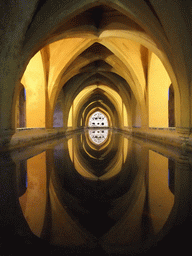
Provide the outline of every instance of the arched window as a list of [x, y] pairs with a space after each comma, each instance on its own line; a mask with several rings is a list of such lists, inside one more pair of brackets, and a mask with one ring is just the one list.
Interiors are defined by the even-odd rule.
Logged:
[[17, 127], [20, 128], [26, 127], [26, 91], [24, 87], [23, 87], [20, 92], [19, 97], [18, 109], [17, 120]]
[[54, 111], [53, 120], [53, 126], [54, 128], [63, 127], [63, 123], [64, 107], [64, 97], [63, 88], [60, 92], [59, 96], [58, 96]]
[[102, 113], [99, 111], [95, 112], [94, 112], [89, 119], [89, 123], [88, 126], [91, 127], [107, 127], [109, 126], [107, 117]]
[[169, 116], [169, 127], [175, 127], [175, 111], [174, 96], [174, 89], [172, 83], [169, 88], [168, 95], [168, 110], [169, 114], [168, 112]]

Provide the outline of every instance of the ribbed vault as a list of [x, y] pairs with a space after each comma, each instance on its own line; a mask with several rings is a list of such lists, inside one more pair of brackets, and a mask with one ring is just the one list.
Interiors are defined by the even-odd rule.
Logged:
[[[189, 91], [183, 87], [186, 80], [183, 73], [177, 72], [179, 66], [185, 65], [181, 57], [178, 64], [174, 52], [174, 48], [170, 42], [165, 19], [157, 10], [158, 4], [141, 1], [139, 6], [133, 1], [125, 2], [119, 1], [79, 1], [78, 5], [74, 3], [62, 3], [58, 0], [59, 7], [50, 1], [46, 1], [38, 5], [26, 34], [23, 46], [23, 68], [26, 68], [21, 81], [26, 90], [26, 95], [36, 95], [30, 105], [41, 99], [35, 93], [36, 87], [29, 84], [29, 77], [33, 75], [33, 79], [39, 79], [41, 72], [41, 90], [45, 93], [43, 106], [36, 104], [36, 109], [29, 112], [34, 113], [37, 109], [41, 109], [42, 119], [35, 125], [40, 127], [53, 128], [55, 109], [58, 109], [57, 105], [62, 102], [63, 116], [63, 122], [62, 127], [67, 128], [70, 109], [79, 93], [89, 85], [105, 85], [117, 92], [122, 101], [122, 109], [118, 108], [117, 112], [112, 119], [118, 116], [120, 121], [118, 127], [128, 126], [133, 127], [168, 127], [168, 117], [167, 111], [168, 105], [168, 98], [160, 96], [159, 86], [163, 88], [161, 94], [166, 95], [170, 84], [174, 87], [176, 127], [187, 127], [187, 117], [190, 113], [186, 111], [182, 112], [189, 102], [185, 97]], [[77, 113], [85, 114], [88, 108], [84, 101], [98, 97], [106, 99], [105, 109], [110, 109], [111, 103], [116, 109], [117, 105], [110, 97], [108, 91], [103, 90], [99, 94], [93, 91], [82, 100]], [[153, 121], [153, 112], [166, 105], [162, 113], [167, 116], [159, 122]], [[156, 85], [155, 76], [159, 78], [162, 71], [164, 78]], [[157, 94], [162, 100], [155, 109], [154, 104], [159, 101], [158, 97], [151, 101]], [[43, 67], [43, 72], [36, 71], [38, 65]], [[73, 119], [83, 121], [81, 117], [74, 115]], [[34, 123], [29, 121], [27, 125], [29, 127]], [[74, 128], [80, 125], [76, 120]], [[17, 94], [13, 101], [19, 100]], [[128, 120], [122, 124], [123, 118]], [[32, 64], [34, 57], [36, 61]]]

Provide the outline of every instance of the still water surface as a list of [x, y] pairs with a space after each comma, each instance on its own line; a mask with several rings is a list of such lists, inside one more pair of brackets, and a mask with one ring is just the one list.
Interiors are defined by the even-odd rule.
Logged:
[[[163, 236], [170, 228], [183, 214], [191, 201], [190, 194], [183, 204], [181, 198], [185, 197], [186, 192], [182, 191], [183, 183], [188, 190], [186, 182], [191, 176], [189, 155], [184, 156], [176, 150], [156, 146], [120, 133], [105, 129], [101, 130], [95, 129], [75, 134], [49, 143], [34, 150], [23, 151], [12, 156], [16, 164], [16, 184], [20, 207], [29, 227], [33, 234], [52, 245], [72, 248], [74, 247], [95, 248], [99, 246], [106, 253], [138, 253], [147, 248], [156, 240]], [[182, 212], [179, 210], [182, 205]]]

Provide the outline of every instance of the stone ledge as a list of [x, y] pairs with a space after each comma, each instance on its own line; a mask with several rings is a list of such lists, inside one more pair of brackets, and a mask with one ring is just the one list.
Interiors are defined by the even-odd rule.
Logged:
[[164, 145], [168, 145], [176, 147], [178, 147], [183, 150], [188, 151], [192, 151], [192, 135], [187, 135], [183, 133], [179, 133], [176, 129], [158, 128], [154, 129], [152, 128], [144, 130], [135, 128], [136, 129], [132, 129], [131, 134], [133, 136], [139, 137], [147, 140], [151, 140], [162, 144]]
[[[24, 147], [30, 146], [50, 140], [55, 138], [56, 139], [63, 136], [78, 132], [85, 128], [81, 128], [74, 130], [71, 128], [66, 129], [60, 128], [51, 129], [39, 128], [23, 128], [25, 129], [20, 129], [13, 133], [13, 131], [4, 132], [1, 136], [0, 141], [0, 151], [12, 150]], [[188, 135], [179, 133], [174, 129], [152, 128], [148, 129], [134, 128], [130, 128], [126, 127], [123, 129], [114, 128], [114, 130], [121, 131], [127, 134], [144, 139], [154, 141], [166, 145], [177, 147], [185, 151], [192, 151], [192, 134]]]
[[56, 138], [58, 138], [62, 136], [68, 135], [73, 132], [74, 132], [71, 128], [67, 129], [60, 128], [56, 129], [35, 128], [25, 128], [23, 129], [19, 129], [14, 133], [7, 133], [2, 134], [0, 141], [0, 151], [4, 151], [17, 149], [23, 147], [31, 146], [40, 143]]

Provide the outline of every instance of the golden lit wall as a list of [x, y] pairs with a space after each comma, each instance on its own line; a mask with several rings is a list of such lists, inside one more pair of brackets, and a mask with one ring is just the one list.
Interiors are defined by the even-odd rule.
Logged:
[[44, 72], [43, 65], [42, 61], [41, 54], [39, 51], [30, 61], [26, 69], [23, 77], [21, 81], [21, 82], [24, 86], [26, 90], [26, 127], [34, 128], [35, 127], [45, 127], [45, 115], [46, 111], [45, 98], [45, 91]]
[[158, 57], [153, 53], [151, 55], [149, 70], [148, 85], [148, 92], [149, 114], [149, 127], [168, 127], [168, 89], [171, 83], [170, 79], [162, 63]]
[[[30, 61], [26, 69], [21, 81], [26, 90], [26, 127], [46, 127], [46, 111], [50, 117], [51, 113], [47, 108], [46, 103], [50, 101], [46, 93], [45, 75], [41, 53], [39, 51]], [[168, 89], [171, 83], [171, 81], [167, 72], [161, 61], [154, 53], [150, 53], [148, 75], [148, 111], [149, 127], [168, 127]], [[91, 85], [82, 90], [76, 97], [73, 102], [73, 108], [71, 107], [68, 117], [64, 114], [62, 118], [68, 118], [68, 127], [72, 127], [77, 113], [81, 107], [82, 102], [93, 92], [93, 90], [98, 88], [102, 90], [107, 97], [112, 99], [115, 105], [117, 111], [121, 117], [122, 126], [129, 126], [131, 118], [134, 126], [141, 126], [141, 120], [147, 118], [142, 115], [144, 109], [140, 110], [140, 103], [132, 98], [132, 118], [127, 111], [128, 106], [126, 106], [121, 97], [117, 92], [108, 86], [102, 85]], [[55, 69], [56, 62], [50, 70], [50, 76]], [[56, 118], [63, 113], [58, 112], [53, 119]], [[55, 127], [63, 127], [57, 124]], [[56, 123], [60, 123], [58, 119]], [[54, 50], [52, 54], [54, 56]], [[64, 107], [62, 107], [62, 108], [64, 112]], [[144, 108], [144, 105], [141, 106]]]
[[124, 127], [128, 127], [129, 125], [129, 119], [126, 107], [125, 108], [125, 104], [123, 104], [122, 111], [123, 113], [122, 114], [124, 123]]

